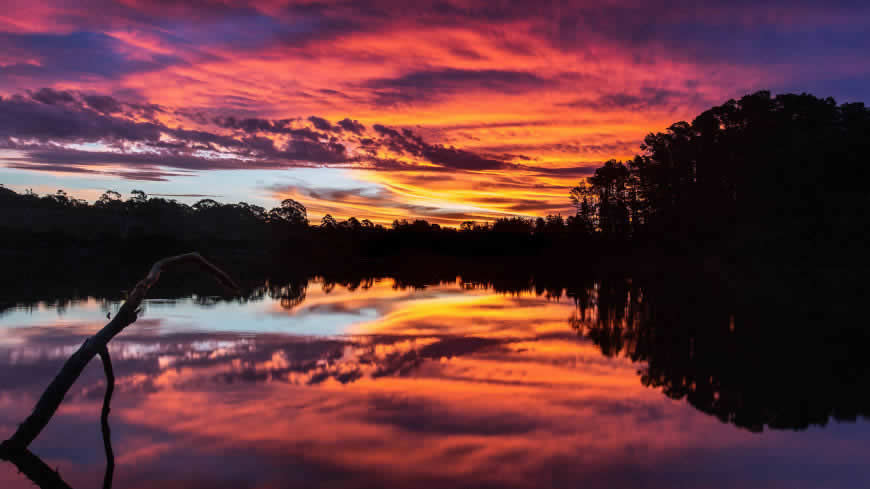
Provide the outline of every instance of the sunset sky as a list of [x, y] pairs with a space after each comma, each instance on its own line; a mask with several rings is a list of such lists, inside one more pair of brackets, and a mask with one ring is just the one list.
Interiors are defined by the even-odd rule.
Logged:
[[633, 156], [644, 135], [751, 91], [808, 92], [843, 102], [870, 101], [870, 3], [865, 0], [691, 1], [395, 1], [292, 1], [44, 0], [5, 0], [0, 17], [0, 183], [12, 189], [51, 193], [60, 188], [91, 202], [109, 188], [126, 194], [135, 189], [192, 203], [206, 195], [222, 202], [245, 201], [272, 208], [288, 196], [305, 204], [314, 222], [327, 212], [339, 218], [355, 216], [387, 224], [396, 218], [421, 218], [447, 225], [508, 215], [536, 216], [569, 211], [568, 189], [604, 160]]

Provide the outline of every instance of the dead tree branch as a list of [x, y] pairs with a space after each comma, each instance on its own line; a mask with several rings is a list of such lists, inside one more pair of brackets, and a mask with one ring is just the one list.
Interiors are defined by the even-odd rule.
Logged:
[[16, 466], [18, 470], [26, 476], [31, 481], [40, 488], [45, 489], [73, 489], [60, 477], [59, 473], [54, 470], [41, 459], [27, 449], [22, 451], [7, 459]]
[[[33, 457], [47, 468], [37, 457], [28, 451], [28, 447], [41, 432], [52, 418], [69, 390], [81, 374], [86, 365], [98, 354], [106, 353], [103, 359], [107, 377], [106, 401], [110, 399], [112, 382], [108, 380], [111, 370], [107, 349], [108, 342], [136, 320], [140, 311], [140, 306], [148, 291], [157, 281], [164, 270], [183, 263], [196, 263], [212, 275], [220, 284], [236, 293], [240, 289], [227, 274], [197, 253], [189, 253], [159, 260], [152, 267], [146, 277], [137, 284], [112, 320], [98, 332], [87, 339], [77, 351], [70, 356], [60, 371], [43, 393], [30, 415], [9, 439], [0, 443], [0, 459], [11, 461], [21, 468], [20, 463], [33, 464], [34, 474], [46, 477], [50, 475], [29, 457]], [[103, 431], [109, 465], [113, 465], [107, 422], [108, 402], [105, 402], [103, 408]], [[65, 483], [61, 485], [49, 483], [48, 487], [68, 487]], [[57, 474], [48, 467], [49, 472]], [[107, 479], [110, 474], [107, 470]]]
[[115, 379], [109, 353], [107, 348], [103, 348], [99, 353], [103, 365], [106, 378], [106, 388], [104, 400], [101, 413], [101, 426], [105, 452], [106, 456], [106, 469], [104, 478], [103, 489], [111, 489], [115, 464], [111, 440], [111, 434], [108, 419], [111, 400], [114, 389]]

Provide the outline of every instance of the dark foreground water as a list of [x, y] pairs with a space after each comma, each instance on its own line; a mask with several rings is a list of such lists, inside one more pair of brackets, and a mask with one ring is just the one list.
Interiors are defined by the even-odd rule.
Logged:
[[[759, 331], [782, 314], [742, 319], [740, 305], [643, 288], [627, 280], [561, 289], [499, 288], [456, 281], [410, 289], [387, 278], [342, 286], [314, 279], [305, 284], [267, 285], [243, 302], [196, 297], [148, 300], [142, 318], [109, 344], [117, 379], [111, 418], [116, 461], [115, 488], [358, 488], [393, 487], [831, 488], [870, 488], [870, 425], [866, 421], [866, 361], [855, 358], [854, 341], [845, 333], [812, 336], [812, 325], [792, 329], [805, 338], [778, 337], [791, 326], [777, 325], [774, 333]], [[89, 298], [54, 305], [38, 302], [6, 308], [0, 316], [0, 438], [9, 437], [66, 358], [118, 308], [117, 301]], [[105, 384], [99, 359], [93, 360], [33, 449], [74, 488], [100, 487], [105, 464], [98, 420]], [[33, 485], [6, 462], [0, 464], [0, 487], [11, 489]]]

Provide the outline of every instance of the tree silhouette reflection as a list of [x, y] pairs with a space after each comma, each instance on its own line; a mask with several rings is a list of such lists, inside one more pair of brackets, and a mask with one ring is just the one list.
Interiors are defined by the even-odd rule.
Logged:
[[642, 384], [660, 389], [670, 398], [687, 400], [695, 408], [728, 423], [757, 432], [767, 427], [774, 429], [805, 429], [812, 425], [825, 425], [829, 420], [850, 421], [870, 415], [870, 369], [862, 358], [870, 339], [861, 319], [854, 316], [864, 291], [861, 282], [832, 282], [817, 275], [795, 276], [785, 274], [737, 281], [729, 286], [695, 276], [671, 276], [649, 280], [604, 279], [572, 293], [578, 308], [568, 322], [580, 335], [593, 341], [605, 356], [623, 356], [647, 364], [640, 369]]

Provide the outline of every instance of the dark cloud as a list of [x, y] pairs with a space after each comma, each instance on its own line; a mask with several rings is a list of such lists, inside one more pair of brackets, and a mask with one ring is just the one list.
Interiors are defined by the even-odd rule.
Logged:
[[158, 169], [153, 170], [128, 170], [108, 172], [102, 172], [103, 174], [107, 174], [117, 176], [126, 180], [149, 181], [168, 181], [168, 178], [174, 176], [184, 176], [186, 175]]
[[169, 152], [139, 153], [132, 153], [93, 151], [84, 151], [59, 147], [46, 147], [27, 150], [25, 158], [8, 158], [9, 161], [14, 161], [18, 168], [43, 169], [45, 165], [63, 165], [68, 168], [72, 167], [95, 168], [118, 165], [135, 168], [156, 168], [160, 166], [186, 170], [209, 170], [232, 169], [250, 167], [255, 168], [279, 166], [262, 163], [247, 163], [243, 160], [227, 158], [206, 158]]
[[31, 98], [34, 100], [44, 104], [55, 105], [75, 102], [75, 97], [69, 91], [59, 91], [49, 88], [42, 88], [37, 91], [30, 93]]
[[476, 202], [487, 205], [494, 205], [505, 206], [509, 211], [521, 215], [538, 214], [554, 211], [554, 205], [550, 202], [538, 200], [500, 197], [484, 197], [476, 199]]
[[98, 32], [74, 32], [67, 34], [25, 33], [0, 33], [0, 50], [15, 59], [31, 59], [38, 60], [38, 64], [22, 62], [0, 66], [0, 75], [27, 77], [33, 79], [75, 79], [93, 75], [113, 79], [125, 75], [159, 70], [171, 65], [183, 63], [180, 58], [170, 55], [156, 54], [145, 60], [129, 56], [125, 51], [127, 47], [123, 42], [109, 35]]
[[275, 187], [281, 191], [286, 191], [292, 188], [298, 191], [302, 191], [307, 195], [315, 199], [338, 202], [344, 202], [350, 199], [374, 199], [379, 197], [380, 192], [375, 192], [376, 195], [372, 195], [371, 189], [358, 188], [344, 189], [318, 188], [310, 188], [302, 190], [297, 187]]
[[583, 98], [573, 101], [559, 104], [560, 106], [598, 110], [654, 110], [669, 109], [682, 104], [690, 104], [694, 105], [707, 103], [709, 101], [699, 100], [697, 94], [672, 90], [649, 87], [644, 87], [637, 94], [621, 93], [610, 93], [591, 98]]
[[343, 130], [359, 135], [361, 135], [366, 129], [364, 125], [355, 120], [353, 120], [346, 118], [338, 122], [338, 124]]
[[161, 197], [174, 197], [197, 198], [216, 198], [223, 197], [223, 195], [209, 194], [186, 194], [156, 193], [151, 193], [150, 196]]
[[341, 144], [336, 142], [320, 143], [312, 141], [291, 141], [284, 149], [277, 152], [272, 156], [280, 160], [299, 161], [308, 161], [323, 164], [333, 164], [348, 162], [348, 156], [345, 151], [345, 147]]
[[[222, 127], [241, 130], [244, 134], [235, 136], [194, 129], [171, 128], [157, 122], [136, 122], [133, 116], [154, 107], [124, 104], [109, 96], [89, 95], [43, 89], [30, 93], [30, 97], [16, 96], [0, 99], [0, 147], [22, 151], [27, 158], [11, 159], [7, 166], [34, 170], [80, 172], [88, 171], [85, 165], [96, 166], [121, 165], [151, 168], [120, 174], [126, 178], [159, 178], [167, 173], [156, 168], [163, 167], [192, 170], [247, 168], [278, 168], [327, 164], [351, 164], [351, 159], [341, 143], [307, 127], [293, 128], [288, 120], [277, 121], [225, 118], [217, 121]], [[111, 151], [81, 151], [62, 146], [68, 143], [101, 143]], [[259, 132], [288, 134], [292, 138], [279, 148], [272, 139], [253, 134]], [[129, 144], [141, 145], [137, 151], [128, 151]], [[207, 157], [202, 151], [220, 154], [220, 157]]]
[[638, 141], [627, 141], [617, 140], [613, 141], [596, 143], [568, 142], [533, 144], [504, 144], [478, 147], [477, 150], [508, 155], [513, 159], [519, 159], [528, 161], [531, 159], [523, 155], [510, 152], [532, 152], [559, 153], [581, 155], [601, 155], [606, 159], [613, 155], [618, 155], [636, 152], [639, 146]]
[[[472, 122], [468, 123], [447, 125], [438, 127], [441, 131], [462, 130], [492, 129], [548, 126], [565, 124], [565, 121], [559, 120], [510, 120], [512, 121], [490, 122]], [[575, 124], [580, 123], [594, 123], [595, 121], [589, 120], [584, 121], [573, 121]]]
[[[11, 167], [35, 170], [78, 172], [92, 170], [104, 174], [111, 165], [121, 165], [136, 170], [120, 175], [126, 178], [156, 179], [179, 174], [168, 172], [166, 168], [193, 171], [229, 169], [271, 169], [325, 165], [384, 171], [409, 171], [424, 172], [432, 178], [439, 172], [471, 172], [501, 169], [517, 169], [544, 175], [576, 176], [587, 169], [567, 168], [556, 169], [518, 165], [514, 161], [531, 161], [528, 156], [505, 152], [476, 152], [452, 146], [430, 143], [409, 128], [394, 128], [379, 124], [372, 125], [373, 137], [358, 137], [366, 134], [365, 126], [347, 117], [336, 124], [314, 115], [305, 120], [289, 119], [238, 118], [231, 116], [214, 117], [209, 121], [225, 131], [220, 132], [167, 126], [157, 121], [143, 122], [137, 120], [143, 110], [164, 110], [148, 104], [128, 104], [106, 95], [41, 89], [29, 93], [28, 97], [16, 96], [0, 99], [0, 147], [22, 151], [26, 157], [8, 160]], [[66, 146], [71, 143], [100, 143], [107, 148], [103, 151], [84, 151]], [[348, 152], [345, 140], [358, 143], [361, 148], [354, 154]], [[340, 138], [342, 133], [353, 134], [356, 138]], [[290, 137], [273, 139], [268, 135], [282, 135]], [[381, 156], [382, 150], [393, 154], [388, 157]], [[431, 209], [415, 209], [422, 212], [435, 212]]]
[[480, 54], [476, 51], [467, 47], [461, 46], [453, 46], [448, 49], [452, 54], [468, 59], [480, 61], [486, 58]]
[[341, 213], [340, 208], [350, 205], [359, 206], [372, 209], [385, 208], [401, 209], [411, 218], [439, 219], [444, 218], [451, 218], [451, 213], [439, 207], [415, 204], [406, 202], [402, 197], [392, 192], [389, 188], [376, 190], [360, 188], [346, 189], [304, 187], [292, 185], [272, 185], [265, 188], [278, 195], [300, 195], [307, 198], [333, 204], [335, 209], [328, 205], [319, 204], [315, 205], [308, 205], [309, 210], [317, 209], [322, 212], [336, 212]]
[[169, 177], [186, 176], [189, 174], [170, 171], [157, 167], [152, 167], [148, 166], [141, 168], [118, 170], [109, 169], [99, 166], [80, 166], [63, 161], [55, 164], [47, 163], [38, 163], [25, 159], [18, 162], [7, 163], [6, 167], [10, 168], [33, 171], [40, 171], [87, 174], [110, 176], [115, 176], [129, 180], [156, 181], [167, 181]]
[[439, 145], [429, 145], [423, 151], [422, 155], [429, 161], [446, 167], [464, 170], [487, 170], [501, 168], [505, 166], [505, 162], [484, 157], [468, 151], [451, 147], [446, 147]]
[[315, 128], [321, 131], [333, 132], [341, 131], [340, 127], [334, 126], [326, 119], [315, 116], [310, 116], [308, 119], [312, 124]]
[[379, 143], [394, 152], [422, 158], [429, 162], [448, 169], [476, 171], [502, 168], [506, 166], [506, 161], [483, 156], [473, 152], [443, 145], [426, 143], [420, 136], [406, 128], [401, 131], [378, 124], [372, 126], [375, 131], [383, 137]]
[[30, 170], [55, 172], [78, 173], [97, 173], [92, 168], [83, 167], [67, 164], [50, 164], [26, 162], [27, 163], [13, 163], [15, 162], [4, 165], [8, 168]]
[[603, 164], [603, 162], [593, 162], [585, 164], [584, 166], [560, 167], [546, 167], [523, 165], [515, 165], [516, 169], [533, 172], [539, 175], [544, 175], [579, 178], [586, 177], [592, 175], [595, 169]]
[[248, 118], [238, 119], [232, 116], [226, 117], [218, 117], [213, 119], [213, 122], [220, 127], [230, 129], [235, 129], [250, 133], [262, 132], [279, 133], [285, 130], [290, 121], [288, 120], [281, 120], [275, 121], [256, 118]]
[[101, 95], [87, 95], [82, 97], [87, 106], [97, 111], [105, 114], [109, 114], [121, 112], [123, 108], [122, 104], [112, 97]]
[[391, 137], [400, 138], [401, 134], [396, 130], [385, 126], [380, 124], [375, 124], [371, 127], [378, 133], [382, 135]]
[[[326, 134], [318, 132], [308, 127], [293, 127], [294, 119], [271, 120], [256, 118], [246, 118], [238, 119], [232, 116], [227, 117], [217, 117], [212, 120], [218, 126], [222, 128], [238, 130], [248, 133], [264, 133], [288, 135], [294, 138], [312, 141], [316, 142], [329, 137]], [[317, 120], [328, 122], [323, 119], [315, 117]]]
[[[151, 123], [139, 123], [121, 118], [107, 116], [73, 106], [39, 102], [18, 97], [12, 97], [0, 101], [0, 136], [45, 140], [89, 141], [108, 140], [117, 140], [138, 141], [159, 139], [161, 127]], [[48, 101], [57, 102], [57, 97], [47, 97]]]
[[416, 71], [394, 78], [373, 79], [363, 83], [362, 87], [372, 90], [374, 97], [373, 102], [377, 105], [388, 106], [432, 101], [454, 93], [463, 93], [479, 91], [491, 91], [510, 94], [518, 94], [545, 88], [551, 88], [558, 85], [557, 81], [540, 77], [532, 73], [520, 71], [496, 70], [473, 70], [449, 68], [434, 70]]

